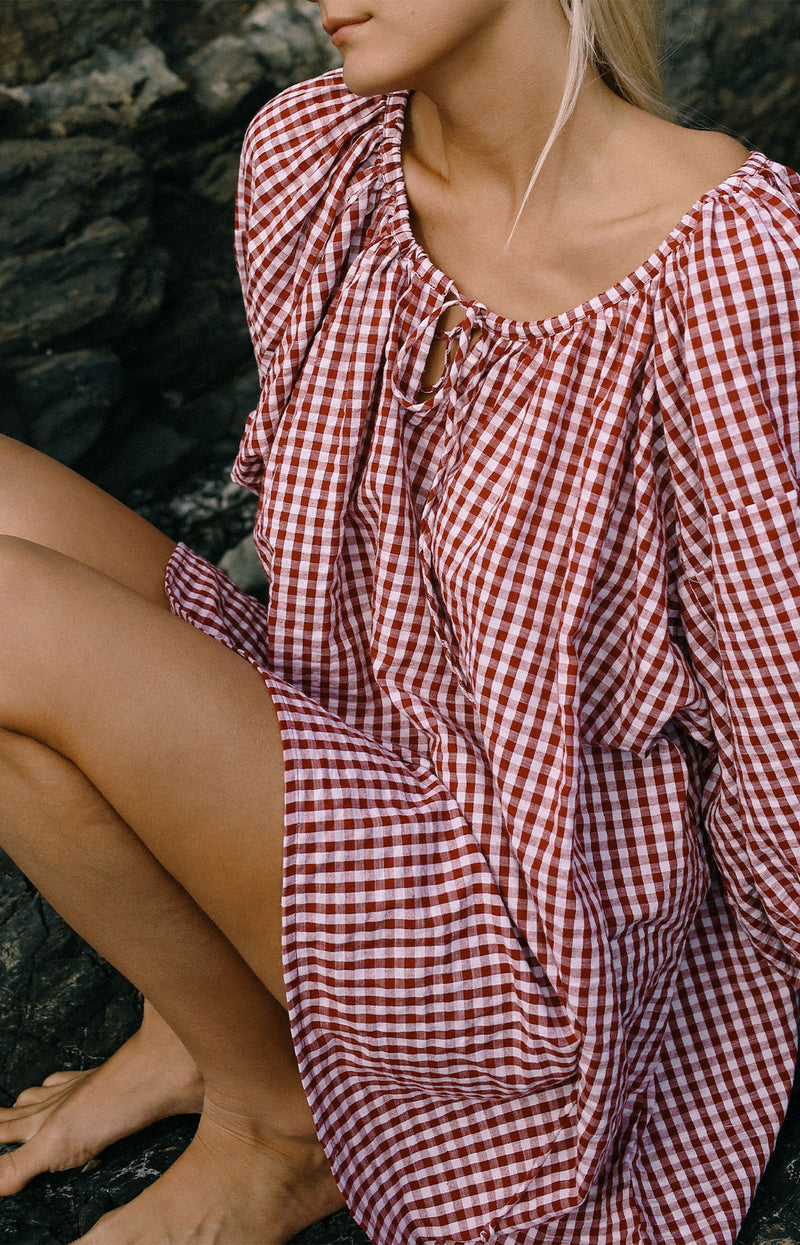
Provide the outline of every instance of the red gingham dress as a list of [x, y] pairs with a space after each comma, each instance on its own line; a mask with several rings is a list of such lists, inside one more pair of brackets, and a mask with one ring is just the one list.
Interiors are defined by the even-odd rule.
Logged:
[[[721, 1245], [734, 1239], [784, 1113], [795, 1053], [795, 988], [800, 978], [800, 531], [797, 524], [800, 178], [758, 153], [696, 203], [653, 256], [619, 284], [577, 308], [535, 324], [509, 321], [458, 295], [413, 239], [399, 156], [406, 96], [354, 98], [336, 73], [289, 89], [258, 114], [245, 140], [237, 218], [238, 261], [263, 388], [235, 465], [235, 478], [260, 494], [255, 539], [271, 585], [266, 609], [181, 545], [167, 579], [174, 611], [244, 654], [262, 671], [281, 718], [286, 760], [285, 970], [299, 1066], [326, 1151], [352, 1212], [376, 1245], [499, 1241], [507, 1245]], [[465, 309], [441, 382], [421, 394], [422, 372], [443, 307], [456, 301]]]

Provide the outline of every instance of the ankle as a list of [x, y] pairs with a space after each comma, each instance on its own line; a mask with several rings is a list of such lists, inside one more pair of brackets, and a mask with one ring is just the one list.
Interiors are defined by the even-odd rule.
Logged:
[[204, 1081], [199, 1068], [189, 1053], [173, 1032], [159, 1016], [150, 1009], [150, 1016], [146, 1010], [141, 1027], [130, 1039], [130, 1047], [136, 1050], [150, 1083], [168, 1087], [175, 1097], [176, 1112], [186, 1111], [186, 1103], [193, 1103], [192, 1109], [200, 1112], [204, 1096]]
[[206, 1081], [203, 1114], [220, 1126], [242, 1136], [248, 1135], [254, 1142], [317, 1151], [319, 1145], [312, 1115], [298, 1078], [296, 1087], [282, 1086], [279, 1092], [274, 1086], [249, 1084], [245, 1086]]

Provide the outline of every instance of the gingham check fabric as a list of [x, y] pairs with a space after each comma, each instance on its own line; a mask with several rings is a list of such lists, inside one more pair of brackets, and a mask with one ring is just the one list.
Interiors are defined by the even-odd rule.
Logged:
[[[500, 1241], [510, 1245], [719, 1245], [733, 1240], [774, 1140], [792, 1076], [800, 938], [800, 581], [797, 515], [800, 178], [757, 153], [689, 211], [655, 254], [629, 277], [581, 307], [536, 324], [513, 323], [458, 295], [413, 239], [399, 158], [406, 96], [354, 98], [335, 74], [289, 89], [258, 114], [244, 142], [236, 246], [263, 391], [243, 438], [234, 477], [260, 494], [255, 539], [272, 587], [265, 610], [182, 545], [171, 562], [167, 581], [175, 610], [244, 654], [261, 669], [281, 717], [286, 759], [285, 968], [298, 1061], [322, 1140], [352, 1211], [376, 1245]], [[442, 309], [456, 301], [464, 308], [440, 383], [425, 394], [421, 376]]]

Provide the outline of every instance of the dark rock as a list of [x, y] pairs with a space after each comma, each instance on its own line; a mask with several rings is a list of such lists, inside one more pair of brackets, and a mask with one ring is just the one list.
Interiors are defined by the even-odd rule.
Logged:
[[7, 88], [7, 94], [26, 106], [47, 125], [51, 134], [62, 137], [82, 131], [105, 130], [120, 127], [134, 128], [149, 111], [166, 103], [187, 90], [184, 81], [167, 67], [162, 50], [146, 41], [123, 52], [111, 47], [99, 47], [92, 57], [43, 82]]
[[255, 6], [256, 0], [151, 0], [149, 7], [150, 37], [164, 49], [169, 63], [182, 68], [188, 58], [222, 34], [239, 29], [243, 19]]
[[216, 122], [232, 120], [243, 112], [252, 113], [263, 87], [264, 72], [261, 61], [242, 36], [226, 35], [221, 36], [195, 54], [187, 62], [186, 71], [193, 96], [201, 111]]
[[178, 488], [168, 494], [151, 489], [138, 489], [129, 494], [129, 501], [152, 523], [174, 539], [180, 539], [213, 561], [218, 561], [226, 552], [252, 531], [257, 502], [253, 493], [230, 481], [231, 454], [225, 459], [219, 459], [213, 466], [206, 464]]
[[[130, 1201], [174, 1162], [191, 1140], [196, 1126], [195, 1117], [177, 1117], [148, 1128], [134, 1138], [126, 1139], [108, 1148], [100, 1158], [85, 1169], [40, 1177], [27, 1189], [0, 1204], [0, 1244], [61, 1245], [88, 1231], [103, 1214]], [[370, 1245], [345, 1212], [338, 1212], [299, 1234], [295, 1239], [296, 1245]]]
[[116, 496], [123, 496], [138, 484], [145, 483], [165, 487], [175, 482], [198, 458], [199, 444], [196, 439], [185, 436], [168, 425], [149, 420], [140, 420], [123, 434], [103, 467], [94, 473], [99, 485]]
[[776, 1147], [762, 1181], [758, 1195], [742, 1228], [736, 1245], [800, 1245], [800, 1073], [798, 1073], [786, 1120], [779, 1135]]
[[140, 34], [146, 7], [134, 0], [128, 3], [119, 0], [44, 0], [3, 0], [0, 10], [0, 80], [11, 85], [40, 80], [52, 72], [86, 57], [101, 43], [108, 39], [122, 43]]
[[11, 141], [0, 143], [0, 257], [17, 252], [33, 252], [53, 247], [97, 217], [127, 215], [143, 220], [148, 213], [148, 186], [141, 159], [127, 148], [97, 139], [74, 138], [64, 141]]
[[16, 389], [17, 401], [23, 412], [29, 444], [49, 453], [68, 465], [76, 465], [100, 439], [106, 429], [108, 413], [121, 401], [126, 381], [119, 360], [111, 350], [97, 349], [54, 355], [34, 363], [17, 374]]
[[225, 139], [201, 145], [186, 166], [191, 172], [191, 188], [194, 193], [224, 209], [226, 213], [226, 222], [230, 223], [230, 205], [235, 201], [238, 173], [238, 153], [231, 150], [230, 143]]
[[327, 37], [321, 29], [318, 19], [313, 21], [298, 21], [298, 6], [295, 0], [264, 0], [256, 6], [243, 23], [242, 29], [249, 46], [262, 58], [275, 92], [292, 83], [310, 78], [331, 68], [340, 63]]
[[4, 87], [0, 85], [0, 136], [3, 140], [27, 138], [35, 138], [44, 132], [45, 127], [26, 102], [18, 100], [11, 95]]
[[[141, 464], [144, 480], [172, 480], [177, 467], [190, 465], [198, 434], [207, 448], [216, 437], [228, 453], [232, 423], [214, 400], [192, 412], [187, 405], [236, 376], [252, 356], [232, 254], [232, 212], [241, 137], [250, 115], [276, 89], [330, 66], [335, 54], [309, 9], [295, 0], [153, 0], [146, 5], [113, 0], [9, 1], [0, 7], [0, 124], [9, 140], [0, 145], [0, 359], [5, 370], [2, 429], [109, 480], [131, 481], [130, 469], [120, 470], [119, 439], [141, 417], [180, 434], [145, 438], [146, 445], [162, 442], [165, 468], [154, 473], [153, 455], [137, 445], [128, 462]], [[56, 394], [57, 365], [49, 372], [48, 415], [28, 400], [31, 368], [45, 350], [65, 355], [112, 350], [124, 375], [98, 390], [99, 376], [87, 377], [87, 390], [95, 386], [96, 406], [76, 400], [73, 369], [63, 368], [64, 393]], [[161, 394], [184, 393], [191, 432]]]
[[192, 280], [188, 275], [184, 282], [173, 281], [169, 297], [165, 300], [159, 323], [159, 332], [155, 339], [147, 332], [132, 334], [120, 345], [123, 361], [129, 369], [133, 384], [143, 389], [159, 391], [177, 389], [196, 396], [221, 383], [235, 366], [248, 357], [249, 340], [241, 311], [241, 301], [235, 281], [210, 281], [201, 277]]
[[671, 0], [665, 7], [664, 71], [671, 95], [684, 119], [700, 128], [720, 128], [792, 167], [800, 167], [800, 132], [796, 122], [800, 81], [800, 6], [793, 0], [771, 0], [753, 5], [752, 0]]
[[177, 430], [204, 441], [217, 441], [231, 435], [239, 437], [244, 419], [257, 404], [259, 393], [258, 376], [254, 365], [249, 365], [241, 375], [236, 376], [196, 399], [187, 401], [180, 392], [173, 392], [169, 422]]
[[91, 222], [77, 237], [60, 248], [23, 256], [12, 256], [0, 262], [0, 350], [6, 355], [34, 350], [48, 343], [73, 339], [78, 331], [93, 328], [95, 340], [103, 340], [151, 318], [161, 306], [165, 281], [164, 256], [145, 247], [130, 227], [111, 216]]
[[[0, 1105], [9, 1105], [25, 1085], [39, 1082], [58, 1067], [88, 1067], [108, 1056], [136, 1027], [141, 1009], [135, 990], [78, 938], [19, 872], [5, 854], [0, 852], [0, 1083]], [[0, 1225], [3, 1225], [3, 1205], [0, 1201]]]
[[175, 1161], [191, 1139], [197, 1122], [191, 1117], [169, 1120], [144, 1131], [136, 1139], [127, 1139], [108, 1148], [100, 1158], [84, 1168], [39, 1178], [19, 1194], [0, 1203], [0, 1242], [18, 1245], [22, 1232], [32, 1245], [47, 1245], [48, 1241], [69, 1242], [88, 1231], [103, 1214], [131, 1200]]
[[226, 551], [218, 562], [219, 566], [235, 584], [251, 595], [266, 594], [268, 590], [268, 583], [252, 535], [248, 534], [234, 546]]

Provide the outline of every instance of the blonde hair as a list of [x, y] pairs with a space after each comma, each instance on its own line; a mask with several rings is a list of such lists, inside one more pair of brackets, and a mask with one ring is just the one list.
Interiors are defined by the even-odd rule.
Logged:
[[671, 118], [673, 114], [665, 93], [660, 73], [658, 55], [658, 26], [653, 0], [558, 0], [569, 24], [568, 63], [566, 79], [557, 116], [534, 169], [509, 237], [510, 242], [544, 162], [574, 110], [587, 71], [591, 66], [614, 92], [626, 101], [657, 116]]
[[570, 62], [570, 71], [580, 74], [587, 64], [593, 64], [606, 82], [621, 98], [657, 116], [671, 117], [672, 111], [667, 101], [660, 73], [658, 54], [659, 32], [654, 0], [559, 0], [583, 53], [583, 63], [575, 66]]

